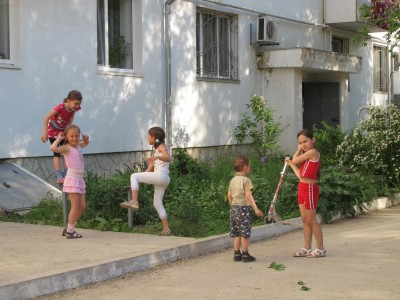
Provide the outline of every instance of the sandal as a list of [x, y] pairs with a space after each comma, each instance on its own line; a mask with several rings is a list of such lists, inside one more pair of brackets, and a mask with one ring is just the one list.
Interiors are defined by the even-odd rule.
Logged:
[[67, 239], [71, 239], [82, 238], [82, 235], [78, 233], [75, 231], [71, 233], [67, 231], [66, 233], [66, 237]]
[[137, 211], [138, 209], [139, 211], [139, 205], [138, 201], [130, 200], [131, 201], [126, 201], [121, 203], [120, 206], [123, 208], [129, 209], [130, 208]]
[[160, 234], [166, 236], [172, 235], [171, 234], [171, 230], [161, 230]]
[[302, 248], [301, 249], [293, 254], [293, 257], [305, 257], [314, 251], [312, 249], [308, 249]]
[[326, 255], [326, 251], [325, 249], [321, 250], [317, 248], [314, 250], [305, 257], [310, 258], [316, 258], [325, 257]]

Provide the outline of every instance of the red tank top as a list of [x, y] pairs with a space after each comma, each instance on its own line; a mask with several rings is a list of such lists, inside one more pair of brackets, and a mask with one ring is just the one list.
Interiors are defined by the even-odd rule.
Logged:
[[304, 161], [301, 163], [300, 170], [300, 177], [302, 178], [317, 179], [319, 167], [320, 165], [320, 160], [318, 159], [317, 161], [309, 160]]

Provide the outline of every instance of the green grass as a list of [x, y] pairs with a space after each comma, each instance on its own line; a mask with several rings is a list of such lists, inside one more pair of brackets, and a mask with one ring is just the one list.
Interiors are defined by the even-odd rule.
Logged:
[[[164, 197], [164, 204], [168, 214], [170, 225], [175, 235], [193, 237], [205, 237], [229, 232], [229, 204], [226, 197], [229, 181], [234, 175], [231, 162], [232, 158], [223, 157], [205, 162], [194, 160], [183, 150], [174, 155], [174, 161], [171, 165], [171, 181]], [[150, 234], [159, 234], [161, 229], [160, 221], [152, 204], [153, 192], [153, 186], [142, 184], [140, 191], [140, 210], [133, 215], [134, 228], [129, 228], [127, 222], [127, 212], [119, 207], [120, 202], [125, 201], [127, 197], [127, 187], [129, 183], [129, 177], [132, 172], [131, 168], [127, 167], [110, 178], [104, 178], [89, 172], [86, 177], [87, 191], [86, 197], [87, 207], [85, 212], [77, 226], [81, 228], [109, 231], [132, 232]], [[255, 159], [251, 159], [252, 169], [251, 177], [255, 188], [253, 194], [260, 209], [266, 213], [268, 209], [277, 185], [280, 171], [283, 165], [283, 159], [272, 158], [266, 162], [262, 163]], [[62, 202], [58, 200], [43, 199], [39, 204], [28, 212], [23, 214], [9, 213], [0, 217], [1, 221], [19, 222], [48, 225], [64, 226], [62, 213], [63, 209]], [[263, 223], [263, 219], [254, 217], [254, 227]]]

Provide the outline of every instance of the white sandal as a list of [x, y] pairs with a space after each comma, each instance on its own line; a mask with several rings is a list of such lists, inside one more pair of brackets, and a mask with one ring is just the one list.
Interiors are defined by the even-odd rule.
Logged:
[[310, 249], [301, 248], [300, 250], [293, 254], [293, 257], [305, 257], [311, 253], [312, 253], [312, 251], [314, 250]]
[[310, 258], [316, 258], [325, 257], [326, 255], [326, 249], [321, 250], [317, 248], [314, 250], [305, 257]]

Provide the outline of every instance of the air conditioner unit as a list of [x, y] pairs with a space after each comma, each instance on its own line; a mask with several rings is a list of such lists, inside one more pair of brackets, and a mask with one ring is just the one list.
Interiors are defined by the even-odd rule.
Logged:
[[257, 37], [256, 41], [259, 43], [268, 44], [276, 44], [276, 27], [274, 22], [268, 19], [269, 18], [265, 16], [263, 17], [259, 17], [257, 23]]

